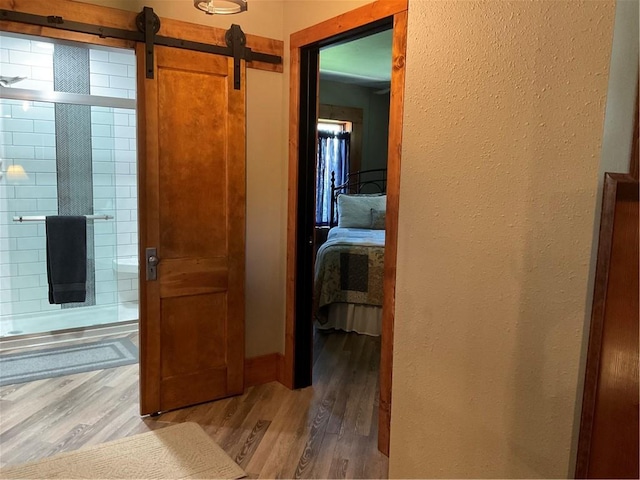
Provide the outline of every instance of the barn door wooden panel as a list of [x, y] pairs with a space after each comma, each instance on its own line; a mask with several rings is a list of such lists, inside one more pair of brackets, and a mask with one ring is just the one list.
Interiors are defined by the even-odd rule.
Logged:
[[241, 90], [233, 89], [233, 58], [166, 47], [156, 47], [154, 79], [145, 78], [144, 45], [138, 45], [139, 115], [141, 312], [140, 325], [140, 357], [141, 413], [146, 414], [175, 409], [243, 392], [244, 342], [245, 167], [245, 65], [242, 61]]

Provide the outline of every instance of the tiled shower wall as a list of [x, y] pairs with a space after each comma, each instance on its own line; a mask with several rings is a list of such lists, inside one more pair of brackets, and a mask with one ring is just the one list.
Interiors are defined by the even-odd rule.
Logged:
[[[92, 125], [93, 176], [94, 188], [94, 212], [98, 214], [105, 213], [115, 215], [115, 221], [94, 221], [96, 260], [96, 304], [105, 304], [117, 302], [133, 302], [138, 300], [138, 286], [137, 279], [127, 275], [116, 276], [113, 267], [113, 258], [121, 258], [136, 257], [138, 244], [137, 229], [137, 205], [135, 115], [134, 110], [100, 107], [92, 107], [91, 121]], [[100, 283], [111, 285], [108, 289], [99, 288]]]
[[[54, 104], [0, 99], [0, 158], [2, 162], [0, 185], [0, 316], [60, 309], [58, 305], [48, 304], [45, 253], [45, 223], [14, 223], [11, 218], [16, 215], [45, 215], [57, 213], [56, 146]], [[96, 305], [137, 301], [137, 278], [129, 276], [116, 276], [113, 267], [114, 258], [137, 256], [137, 230], [135, 110], [93, 106], [91, 110], [91, 125], [94, 213], [115, 215], [115, 220], [94, 220], [96, 274]], [[53, 91], [53, 47], [45, 42], [2, 36], [0, 40], [0, 71], [2, 76], [22, 76], [27, 78], [12, 87]], [[135, 58], [132, 52], [119, 52], [90, 49], [91, 94], [135, 99]], [[11, 164], [22, 165], [29, 176], [25, 179], [15, 180], [8, 177], [6, 171]]]

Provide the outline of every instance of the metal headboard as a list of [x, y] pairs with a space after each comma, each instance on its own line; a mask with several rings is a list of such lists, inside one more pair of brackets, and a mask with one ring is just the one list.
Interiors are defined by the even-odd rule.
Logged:
[[387, 168], [382, 169], [372, 169], [359, 171], [348, 174], [345, 183], [335, 186], [335, 172], [331, 172], [331, 198], [330, 221], [330, 227], [337, 225], [337, 197], [341, 194], [381, 193], [386, 193], [387, 179]]

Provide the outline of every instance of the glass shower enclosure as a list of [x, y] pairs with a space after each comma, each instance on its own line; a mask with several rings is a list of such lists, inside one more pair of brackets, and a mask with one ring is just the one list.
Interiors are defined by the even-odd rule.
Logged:
[[[1, 32], [0, 41], [0, 338], [84, 328], [138, 320], [138, 276], [136, 124], [135, 100], [136, 78], [134, 51], [85, 45]], [[45, 219], [47, 215], [87, 215], [87, 296], [85, 302], [56, 305], [49, 304], [46, 259]]]

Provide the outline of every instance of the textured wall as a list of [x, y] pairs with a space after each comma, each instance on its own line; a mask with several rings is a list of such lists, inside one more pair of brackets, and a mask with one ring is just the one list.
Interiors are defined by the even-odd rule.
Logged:
[[615, 4], [611, 1], [411, 1], [409, 7], [409, 31], [400, 205], [390, 470], [390, 477], [566, 477], [573, 472], [572, 432], [579, 391], [580, 348], [587, 305], [589, 263]]

